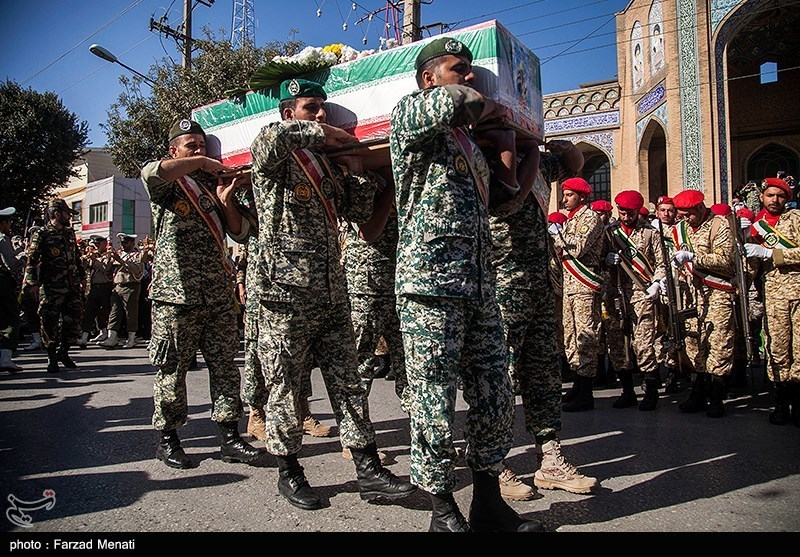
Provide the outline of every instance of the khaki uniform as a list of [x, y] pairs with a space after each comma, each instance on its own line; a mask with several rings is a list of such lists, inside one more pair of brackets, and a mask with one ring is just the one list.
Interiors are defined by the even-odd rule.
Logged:
[[[724, 376], [731, 373], [733, 364], [735, 320], [734, 313], [734, 294], [704, 284], [695, 276], [691, 276], [691, 283], [698, 314], [697, 318], [688, 319], [686, 323], [687, 334], [686, 345], [686, 353], [696, 372], [709, 374], [715, 376]], [[683, 221], [678, 226], [684, 226], [691, 244], [679, 249], [691, 251], [695, 254], [692, 264], [697, 270], [713, 274], [729, 280], [734, 274], [733, 258], [734, 252], [734, 240], [726, 219], [708, 210], [708, 215], [704, 221], [695, 231]]]
[[[580, 377], [594, 377], [596, 373], [597, 356], [599, 348], [598, 339], [600, 328], [600, 293], [592, 290], [580, 281], [571, 273], [564, 268], [563, 278], [562, 319], [564, 331], [565, 352], [571, 368]], [[565, 225], [561, 234], [554, 236], [554, 246], [566, 252], [596, 274], [599, 270], [603, 244], [603, 226], [597, 214], [586, 205], [579, 207]]]
[[125, 329], [129, 334], [138, 331], [138, 315], [139, 297], [141, 293], [141, 282], [145, 269], [145, 265], [153, 258], [150, 250], [140, 250], [134, 247], [130, 252], [122, 251], [116, 252], [113, 257], [115, 265], [113, 282], [114, 286], [111, 295], [111, 309], [109, 317], [109, 329], [119, 332], [122, 328], [123, 319], [125, 322]]
[[86, 300], [82, 326], [82, 330], [87, 333], [92, 331], [96, 324], [99, 329], [107, 328], [111, 305], [111, 293], [114, 285], [113, 280], [113, 262], [108, 251], [102, 255], [96, 252], [84, 257], [84, 265], [89, 274], [90, 280], [89, 290]]
[[[638, 253], [644, 257], [653, 271], [648, 282], [644, 281], [644, 286], [632, 280], [619, 264], [612, 271], [612, 278], [617, 289], [615, 298], [624, 297], [624, 303], [613, 303], [610, 308], [614, 316], [612, 320], [618, 323], [628, 320], [632, 333], [630, 341], [633, 353], [641, 373], [646, 374], [654, 374], [658, 372], [658, 364], [655, 348], [657, 310], [655, 301], [646, 300], [646, 288], [665, 276], [662, 248], [658, 237], [659, 231], [640, 219], [628, 236]], [[629, 361], [630, 357], [625, 348], [624, 329], [620, 327], [612, 327], [607, 332], [610, 359], [616, 369], [632, 370], [634, 362]], [[613, 232], [622, 225], [618, 222], [608, 227], [608, 232], [614, 240]], [[622, 249], [615, 239], [610, 248], [615, 251]], [[627, 308], [628, 314], [622, 315], [622, 307]]]

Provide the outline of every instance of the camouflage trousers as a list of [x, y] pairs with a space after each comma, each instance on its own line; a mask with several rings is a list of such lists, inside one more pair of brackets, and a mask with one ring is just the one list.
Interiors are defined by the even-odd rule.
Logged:
[[53, 292], [42, 286], [40, 293], [40, 299], [38, 311], [43, 342], [46, 347], [54, 343], [64, 345], [74, 345], [77, 341], [80, 334], [80, 326], [83, 310], [83, 300], [80, 292]]
[[87, 296], [82, 324], [82, 330], [86, 332], [91, 332], [96, 325], [98, 329], [107, 328], [111, 302], [111, 293], [114, 286], [110, 281], [106, 283], [93, 283]]
[[564, 330], [564, 337], [565, 353], [571, 369], [580, 377], [595, 377], [597, 369], [598, 340], [600, 329], [600, 295], [587, 290], [577, 292], [565, 293], [562, 299], [562, 322]]
[[723, 291], [704, 287], [697, 297], [698, 318], [687, 319], [686, 326], [687, 333], [686, 344], [686, 353], [695, 371], [699, 373], [707, 373], [714, 376], [724, 376], [732, 373], [734, 350], [735, 326], [733, 295]]
[[109, 319], [109, 329], [119, 332], [125, 323], [125, 329], [129, 334], [138, 330], [138, 310], [139, 298], [141, 287], [141, 283], [123, 283], [121, 284], [115, 284], [111, 296], [111, 309]]
[[412, 296], [398, 298], [399, 311], [406, 359], [406, 369], [411, 396], [410, 428], [411, 432], [411, 482], [433, 494], [452, 492], [456, 485], [456, 453], [454, 444], [456, 409], [457, 381], [459, 376], [463, 384], [463, 399], [468, 405], [464, 435], [467, 442], [466, 460], [469, 467], [478, 471], [489, 470], [499, 474], [502, 470], [502, 463], [513, 443], [514, 397], [507, 369], [507, 350], [503, 341], [503, 330], [499, 308], [494, 297], [484, 300]]
[[[645, 299], [645, 293], [639, 290], [625, 290], [624, 292], [628, 316], [622, 315], [622, 304], [618, 303], [609, 304], [609, 319], [605, 321], [607, 343], [609, 348], [608, 352], [611, 363], [618, 370], [633, 370], [637, 364], [639, 371], [644, 374], [653, 374], [658, 372], [658, 361], [656, 357], [655, 343], [656, 335], [656, 318], [657, 312], [655, 302]], [[623, 326], [626, 319], [629, 323], [631, 333], [630, 338], [626, 338]]]
[[369, 395], [375, 372], [375, 352], [382, 335], [386, 342], [393, 372], [395, 376], [395, 391], [405, 412], [409, 413], [409, 393], [407, 393], [407, 382], [402, 337], [400, 331], [400, 322], [397, 314], [395, 296], [377, 296], [353, 294], [350, 298], [352, 320], [355, 334], [359, 373], [364, 387]]
[[766, 290], [765, 317], [766, 347], [771, 381], [785, 382], [792, 381], [796, 382], [800, 381], [800, 300], [796, 299], [791, 300], [784, 297], [770, 296], [770, 290]]
[[19, 323], [20, 309], [19, 305], [15, 279], [8, 273], [4, 273], [0, 272], [0, 349], [12, 350], [16, 350], [19, 338]]
[[244, 314], [244, 377], [242, 393], [243, 400], [252, 408], [264, 408], [268, 399], [268, 392], [266, 388], [264, 375], [258, 355], [258, 313], [259, 309], [257, 304], [252, 304], [248, 301]]
[[150, 362], [158, 368], [154, 383], [154, 412], [152, 422], [156, 430], [174, 429], [184, 424], [188, 418], [186, 375], [193, 357], [199, 348], [208, 368], [212, 409], [211, 420], [218, 422], [234, 422], [242, 418], [243, 410], [240, 395], [240, 373], [234, 359], [238, 351], [237, 326], [231, 302], [202, 305], [182, 305], [153, 301], [152, 312], [152, 334], [149, 349]]
[[524, 409], [526, 430], [534, 436], [546, 436], [561, 430], [561, 373], [557, 340], [557, 322], [552, 292], [545, 288], [541, 290], [505, 289], [497, 288], [496, 293], [502, 316], [504, 335], [509, 354], [509, 374], [513, 383], [518, 385]]
[[263, 369], [269, 394], [267, 403], [266, 446], [270, 453], [277, 455], [290, 455], [299, 452], [303, 439], [302, 418], [299, 403], [304, 387], [304, 378], [316, 365], [320, 369], [339, 430], [343, 447], [362, 448], [374, 442], [374, 430], [369, 417], [367, 394], [360, 380], [349, 303], [333, 304], [311, 297], [289, 303], [283, 302], [262, 301], [259, 311], [258, 355]]

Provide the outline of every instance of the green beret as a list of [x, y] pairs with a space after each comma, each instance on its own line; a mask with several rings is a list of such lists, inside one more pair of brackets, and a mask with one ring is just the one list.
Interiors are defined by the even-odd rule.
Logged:
[[177, 137], [187, 134], [197, 134], [205, 137], [206, 135], [202, 127], [195, 121], [184, 118], [176, 121], [170, 128], [168, 141], [171, 142]]
[[453, 55], [465, 58], [472, 64], [473, 56], [468, 47], [456, 39], [447, 37], [443, 37], [432, 41], [422, 48], [415, 61], [415, 69], [417, 70], [426, 62], [434, 58], [446, 55]]
[[280, 89], [280, 101], [298, 98], [309, 97], [318, 97], [327, 100], [327, 96], [322, 86], [318, 83], [303, 79], [292, 79], [281, 82]]

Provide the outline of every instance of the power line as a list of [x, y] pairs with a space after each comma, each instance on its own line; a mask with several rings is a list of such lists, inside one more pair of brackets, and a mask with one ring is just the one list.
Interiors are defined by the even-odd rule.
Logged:
[[536, 4], [546, 1], [544, 0], [534, 0], [529, 2], [508, 8], [503, 9], [485, 13], [481, 15], [468, 18], [454, 22], [451, 26], [456, 26], [470, 21], [482, 19], [486, 17], [506, 12]]
[[581, 42], [590, 38], [594, 33], [598, 31], [616, 18], [616, 15], [614, 15], [594, 30], [584, 37], [562, 51], [558, 54], [545, 59], [540, 63], [543, 65], [552, 60], [564, 54], [572, 48]]
[[92, 37], [125, 14], [139, 4], [143, 0], [136, 0], [129, 5], [110, 19], [71, 48], [59, 56], [54, 60], [25, 80], [21, 85], [25, 85], [55, 64], [82, 45]]

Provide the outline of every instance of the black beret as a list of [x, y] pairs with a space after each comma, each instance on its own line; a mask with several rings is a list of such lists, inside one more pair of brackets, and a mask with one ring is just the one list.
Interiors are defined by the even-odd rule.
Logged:
[[177, 137], [187, 134], [197, 134], [201, 135], [205, 138], [206, 134], [202, 127], [195, 121], [184, 118], [176, 121], [170, 128], [168, 141], [171, 142]]
[[415, 61], [415, 69], [417, 70], [426, 62], [437, 57], [447, 55], [454, 55], [466, 58], [470, 64], [474, 58], [468, 47], [456, 39], [447, 37], [443, 37], [432, 41], [422, 48]]

